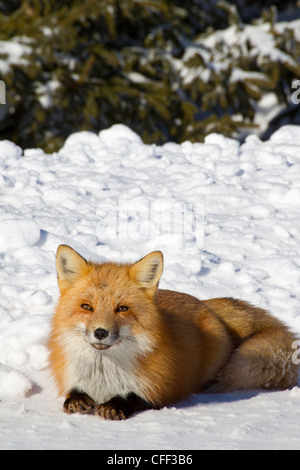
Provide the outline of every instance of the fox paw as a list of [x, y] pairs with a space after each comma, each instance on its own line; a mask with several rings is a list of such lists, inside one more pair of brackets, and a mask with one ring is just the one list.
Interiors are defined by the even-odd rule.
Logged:
[[94, 414], [95, 402], [87, 394], [75, 391], [71, 392], [69, 397], [65, 400], [64, 405], [64, 411], [69, 414], [77, 413], [84, 414]]
[[96, 415], [103, 418], [107, 420], [122, 420], [127, 419], [126, 412], [117, 406], [117, 404], [113, 404], [109, 402], [96, 406], [95, 411], [95, 415]]

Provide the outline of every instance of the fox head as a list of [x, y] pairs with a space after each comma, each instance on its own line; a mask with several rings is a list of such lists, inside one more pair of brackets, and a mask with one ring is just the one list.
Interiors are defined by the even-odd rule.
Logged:
[[65, 328], [70, 328], [83, 336], [84, 340], [96, 349], [105, 350], [114, 346], [126, 338], [131, 338], [151, 332], [151, 325], [157, 312], [153, 300], [163, 269], [163, 254], [159, 251], [154, 251], [135, 263], [131, 264], [103, 263], [94, 263], [85, 259], [69, 246], [61, 245], [57, 251], [56, 263], [58, 280], [61, 296], [58, 307], [58, 311]]

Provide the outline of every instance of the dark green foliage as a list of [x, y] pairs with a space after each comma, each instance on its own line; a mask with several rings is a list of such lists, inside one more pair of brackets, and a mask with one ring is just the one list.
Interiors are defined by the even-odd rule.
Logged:
[[[241, 137], [244, 128], [251, 129], [258, 100], [267, 92], [277, 93], [279, 103], [285, 103], [288, 116], [292, 80], [300, 77], [300, 41], [293, 28], [287, 25], [277, 29], [277, 15], [283, 15], [290, 21], [298, 12], [294, 2], [267, 2], [240, 0], [232, 2], [212, 0], [85, 0], [56, 1], [38, 0], [0, 0], [0, 40], [25, 46], [21, 59], [11, 60], [9, 50], [0, 43], [0, 79], [5, 80], [7, 91], [7, 105], [0, 110], [0, 138], [8, 138], [25, 148], [41, 147], [50, 152], [59, 148], [70, 133], [80, 130], [99, 130], [120, 122], [129, 126], [141, 135], [145, 142], [183, 141], [187, 139], [201, 141], [209, 132], [219, 132], [229, 136]], [[250, 23], [265, 31], [273, 40], [273, 50], [279, 54], [264, 54], [248, 34]], [[229, 44], [224, 35], [229, 27], [233, 28], [235, 41]], [[213, 32], [220, 29], [220, 36], [210, 45]], [[291, 106], [291, 115], [296, 122], [300, 114]], [[2, 71], [1, 60], [8, 59], [10, 66]], [[275, 127], [281, 124], [280, 119], [274, 122]]]

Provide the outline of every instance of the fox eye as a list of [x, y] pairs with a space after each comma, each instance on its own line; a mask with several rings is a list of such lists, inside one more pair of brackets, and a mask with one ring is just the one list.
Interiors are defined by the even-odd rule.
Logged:
[[83, 303], [81, 306], [82, 309], [89, 311], [93, 311], [93, 307], [90, 305], [86, 303]]
[[128, 311], [128, 307], [124, 305], [119, 306], [116, 310], [116, 312], [124, 312]]

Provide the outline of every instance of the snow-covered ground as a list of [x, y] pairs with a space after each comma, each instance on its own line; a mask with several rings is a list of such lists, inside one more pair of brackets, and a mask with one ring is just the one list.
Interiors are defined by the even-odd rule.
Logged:
[[49, 374], [47, 342], [51, 317], [58, 295], [55, 268], [55, 253], [58, 245], [64, 243], [72, 246], [84, 256], [96, 259], [137, 260], [153, 249], [164, 251], [165, 268], [160, 287], [180, 290], [203, 298], [231, 296], [247, 300], [270, 311], [300, 334], [300, 127], [284, 126], [265, 143], [250, 135], [245, 144], [214, 134], [208, 136], [204, 144], [186, 142], [182, 144], [144, 145], [139, 136], [123, 125], [117, 125], [96, 135], [88, 132], [72, 134], [58, 153], [48, 155], [39, 149], [22, 150], [7, 140], [0, 143], [0, 449], [255, 449], [300, 449], [300, 388], [279, 392], [253, 392], [212, 395], [195, 395], [185, 402], [159, 411], [146, 411], [124, 422], [108, 422], [92, 416], [67, 415], [62, 412], [63, 398], [57, 398], [55, 387]]

